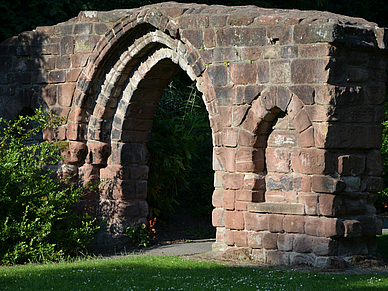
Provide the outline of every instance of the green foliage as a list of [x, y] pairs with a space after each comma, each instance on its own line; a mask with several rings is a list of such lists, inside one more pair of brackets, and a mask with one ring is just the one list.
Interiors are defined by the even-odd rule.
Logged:
[[148, 225], [144, 223], [139, 220], [135, 226], [126, 228], [126, 232], [128, 236], [132, 241], [134, 245], [138, 248], [146, 247], [150, 246], [155, 239], [156, 239], [155, 234], [155, 230], [153, 227], [155, 223], [156, 219], [155, 217], [154, 219], [150, 221], [150, 225]]
[[388, 103], [385, 103], [386, 110], [385, 111], [385, 120], [383, 123], [383, 130], [382, 145], [381, 149], [383, 162], [383, 170], [382, 177], [384, 181], [384, 188], [379, 194], [378, 200], [376, 201], [375, 205], [377, 209], [381, 212], [387, 212], [388, 200]]
[[158, 216], [163, 212], [172, 212], [178, 203], [185, 203], [198, 214], [203, 210], [210, 211], [213, 179], [213, 172], [211, 166], [211, 156], [212, 152], [211, 133], [206, 109], [199, 93], [196, 89], [194, 84], [187, 80], [184, 73], [174, 78], [162, 97], [153, 123], [152, 136], [148, 146], [150, 154], [149, 164], [150, 170], [148, 182], [148, 196], [147, 201], [153, 214]]
[[60, 152], [66, 144], [56, 142], [26, 143], [43, 129], [59, 125], [64, 120], [49, 114], [44, 114], [39, 110], [32, 116], [21, 116], [15, 121], [10, 121], [0, 118], [1, 127], [0, 134], [0, 263], [4, 264], [21, 263], [28, 261], [35, 261], [54, 260], [64, 255], [71, 255], [75, 254], [89, 243], [98, 227], [94, 225], [95, 220], [83, 215], [78, 215], [74, 210], [75, 204], [83, 194], [83, 188], [75, 186], [63, 179], [55, 179], [49, 167], [57, 164], [60, 160]]

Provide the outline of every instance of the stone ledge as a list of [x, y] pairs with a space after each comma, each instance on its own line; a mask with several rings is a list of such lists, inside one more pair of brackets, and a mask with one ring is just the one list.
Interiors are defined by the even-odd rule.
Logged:
[[271, 203], [267, 202], [261, 203], [250, 202], [252, 203], [248, 203], [248, 211], [252, 212], [265, 213], [289, 214], [300, 215], [305, 215], [304, 204], [300, 203]]

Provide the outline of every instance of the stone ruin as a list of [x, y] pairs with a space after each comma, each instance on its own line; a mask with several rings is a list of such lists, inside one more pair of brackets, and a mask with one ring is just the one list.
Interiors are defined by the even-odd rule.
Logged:
[[387, 62], [388, 30], [364, 20], [324, 12], [257, 8], [253, 6], [235, 7], [182, 4], [170, 2], [134, 9], [105, 12], [85, 11], [66, 22], [21, 33], [0, 44], [0, 117], [15, 118], [22, 110], [41, 106], [69, 119], [67, 123], [57, 129], [44, 132], [44, 139], [70, 141], [59, 171], [64, 175], [74, 175], [83, 182], [103, 180], [100, 193], [88, 192], [78, 207], [107, 222], [96, 241], [98, 245], [108, 247], [123, 245], [126, 241], [125, 228], [147, 217], [147, 144], [159, 98], [173, 76], [181, 69], [196, 83], [208, 111], [214, 146], [214, 162], [213, 225], [218, 229], [213, 249], [226, 257], [235, 255], [261, 263], [279, 265], [306, 264], [318, 267], [340, 266], [346, 256], [371, 253], [376, 250], [376, 235], [381, 234], [382, 220], [376, 213], [374, 203], [383, 185], [381, 148]]

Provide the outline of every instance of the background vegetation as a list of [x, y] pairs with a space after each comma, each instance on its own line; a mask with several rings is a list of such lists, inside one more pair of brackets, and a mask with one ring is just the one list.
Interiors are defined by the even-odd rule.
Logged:
[[165, 213], [171, 213], [176, 205], [195, 216], [207, 216], [210, 224], [211, 198], [213, 190], [212, 147], [211, 132], [207, 112], [201, 95], [185, 72], [180, 72], [172, 81], [161, 98], [156, 115], [153, 122], [152, 136], [148, 146], [150, 153], [149, 165], [150, 169], [148, 187], [148, 201], [152, 215], [161, 217]]

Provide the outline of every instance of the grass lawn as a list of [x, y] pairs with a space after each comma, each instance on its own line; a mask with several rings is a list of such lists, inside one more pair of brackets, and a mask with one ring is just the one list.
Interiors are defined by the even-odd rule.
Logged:
[[15, 267], [0, 267], [0, 290], [107, 290], [111, 291], [126, 290], [263, 290], [364, 290], [388, 290], [388, 274], [367, 274], [363, 275], [335, 274], [323, 274], [280, 270], [275, 268], [264, 269], [249, 267], [232, 267], [208, 262], [192, 261], [182, 258], [168, 257], [131, 256], [118, 259], [92, 260], [81, 260], [69, 263], [15, 266]]

